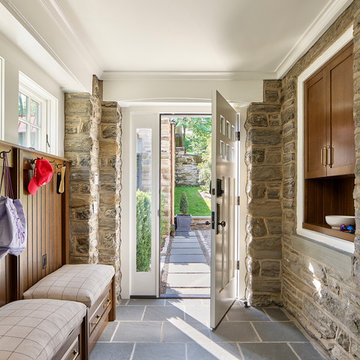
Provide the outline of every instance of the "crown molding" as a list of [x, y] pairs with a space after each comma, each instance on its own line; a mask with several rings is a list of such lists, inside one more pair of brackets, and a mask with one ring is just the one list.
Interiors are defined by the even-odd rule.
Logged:
[[354, 0], [331, 0], [314, 20], [284, 58], [275, 70], [278, 79], [282, 78], [291, 68], [311, 47], [325, 32], [339, 16]]
[[268, 72], [196, 72], [188, 72], [178, 71], [170, 72], [172, 71], [165, 72], [159, 71], [155, 72], [137, 71], [130, 71], [126, 72], [120, 71], [104, 71], [101, 77], [104, 80], [108, 81], [117, 80], [176, 80], [205, 81], [203, 80], [212, 81], [232, 81], [236, 80], [249, 81], [253, 80], [276, 79], [276, 73]]

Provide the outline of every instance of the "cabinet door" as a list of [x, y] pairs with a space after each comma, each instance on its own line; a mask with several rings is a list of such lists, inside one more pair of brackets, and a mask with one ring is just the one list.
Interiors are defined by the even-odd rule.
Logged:
[[327, 109], [326, 105], [327, 101], [326, 96], [326, 79], [323, 70], [309, 79], [305, 84], [304, 90], [305, 92], [305, 132], [304, 136], [305, 162], [305, 178], [316, 178], [326, 176], [326, 169], [325, 162], [327, 139]]
[[344, 49], [339, 56], [334, 59], [329, 65], [330, 89], [330, 114], [329, 118], [330, 124], [330, 132], [329, 165], [327, 172], [327, 176], [345, 175], [354, 173], [355, 157], [354, 131], [353, 112], [353, 48], [352, 44]]

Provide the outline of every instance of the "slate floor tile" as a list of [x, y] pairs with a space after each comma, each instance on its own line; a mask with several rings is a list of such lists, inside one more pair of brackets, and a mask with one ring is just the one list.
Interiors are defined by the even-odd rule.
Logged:
[[135, 349], [132, 360], [185, 360], [186, 358], [185, 348], [185, 344], [174, 344], [160, 343], [158, 344], [136, 344]]
[[116, 319], [120, 321], [124, 320], [133, 321], [140, 321], [144, 312], [145, 306], [119, 306], [121, 307], [117, 307], [116, 318]]
[[204, 255], [171, 255], [169, 261], [172, 263], [206, 263], [206, 259], [205, 259]]
[[128, 305], [129, 306], [147, 305], [158, 306], [164, 306], [165, 304], [165, 300], [163, 299], [130, 299]]
[[175, 307], [169, 306], [160, 307], [154, 306], [147, 306], [145, 311], [144, 320], [145, 321], [165, 321], [172, 318], [179, 318], [184, 320], [184, 313], [182, 310]]
[[324, 359], [316, 349], [315, 349], [311, 343], [291, 343], [290, 345], [302, 360], [320, 360]]
[[250, 323], [244, 322], [222, 322], [211, 334], [211, 338], [216, 342], [244, 342], [259, 341], [259, 340], [255, 332]]
[[[195, 342], [193, 341], [195, 340], [190, 337], [183, 331], [179, 329], [174, 325], [166, 321], [163, 325], [163, 339], [162, 341], [166, 343], [186, 343]], [[203, 329], [204, 333], [209, 336], [210, 332], [209, 330]]]
[[237, 346], [235, 343], [221, 343], [207, 349], [195, 343], [187, 344], [187, 360], [205, 360], [226, 359], [230, 354], [233, 355], [238, 359], [242, 359], [241, 355]]
[[91, 360], [129, 360], [134, 346], [134, 344], [130, 343], [97, 343], [94, 348], [89, 358]]
[[265, 312], [261, 309], [259, 309], [251, 307], [247, 308], [241, 306], [236, 306], [232, 308], [231, 308], [227, 314], [227, 319], [230, 321], [270, 321], [270, 319]]
[[113, 339], [113, 341], [140, 342], [160, 342], [161, 322], [148, 322], [142, 321], [144, 322], [120, 322], [117, 330]]
[[283, 342], [299, 341], [308, 342], [308, 341], [298, 328], [297, 328], [295, 324], [290, 322], [254, 322], [253, 324], [256, 330], [263, 341], [285, 341]]
[[296, 356], [290, 348], [286, 343], [240, 343], [240, 348], [244, 356], [244, 359], [249, 360], [298, 360]]
[[106, 326], [104, 330], [99, 339], [99, 341], [110, 341], [115, 331], [118, 324], [118, 322], [114, 321], [116, 322], [109, 322]]
[[287, 316], [282, 309], [278, 308], [264, 308], [264, 310], [268, 316], [269, 316], [272, 321], [288, 321], [290, 320]]

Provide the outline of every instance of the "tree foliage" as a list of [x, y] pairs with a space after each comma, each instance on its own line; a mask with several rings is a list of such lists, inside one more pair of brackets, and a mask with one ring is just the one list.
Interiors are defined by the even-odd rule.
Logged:
[[180, 211], [183, 215], [186, 215], [188, 212], [188, 208], [189, 206], [187, 196], [185, 192], [183, 192], [181, 196], [180, 203], [180, 207], [179, 205]]

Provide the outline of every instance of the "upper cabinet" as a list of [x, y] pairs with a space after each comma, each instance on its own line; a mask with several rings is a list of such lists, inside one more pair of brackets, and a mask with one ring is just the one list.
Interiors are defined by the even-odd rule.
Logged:
[[305, 82], [305, 95], [305, 179], [326, 177], [330, 176], [349, 175], [354, 173], [355, 159], [353, 110], [353, 42], [345, 47], [318, 71]]

